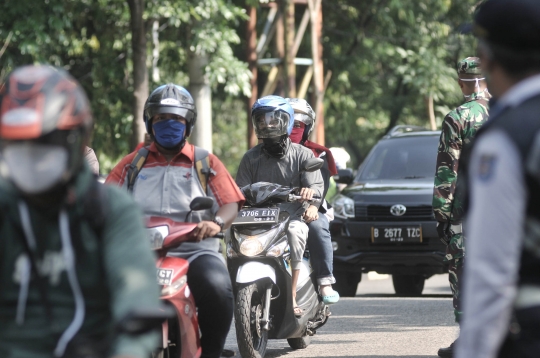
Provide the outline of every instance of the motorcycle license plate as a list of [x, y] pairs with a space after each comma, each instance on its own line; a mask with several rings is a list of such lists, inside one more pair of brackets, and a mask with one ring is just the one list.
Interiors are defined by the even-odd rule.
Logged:
[[278, 221], [279, 213], [279, 208], [246, 208], [240, 210], [234, 222], [234, 224], [270, 223], [275, 223]]
[[161, 285], [169, 285], [172, 283], [172, 279], [174, 270], [170, 269], [157, 269], [157, 276], [158, 284]]
[[393, 226], [391, 227], [371, 227], [371, 242], [375, 244], [402, 243], [422, 243], [422, 226]]

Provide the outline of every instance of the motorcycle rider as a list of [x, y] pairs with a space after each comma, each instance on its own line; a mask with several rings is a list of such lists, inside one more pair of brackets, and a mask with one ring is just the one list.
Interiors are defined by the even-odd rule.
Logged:
[[[330, 304], [336, 303], [339, 299], [339, 293], [332, 289], [332, 284], [336, 282], [332, 272], [333, 251], [329, 227], [329, 220], [326, 214], [333, 216], [330, 205], [324, 200], [316, 216], [316, 219], [308, 223], [309, 232], [308, 237], [309, 250], [312, 257], [311, 263], [319, 285], [319, 291], [325, 303]], [[312, 151], [315, 157], [320, 158], [324, 160], [324, 164], [320, 171], [324, 181], [324, 186], [323, 197], [325, 197], [329, 187], [330, 181], [330, 177], [337, 174], [337, 168], [332, 153], [328, 148], [308, 140], [309, 136], [314, 129], [315, 121], [315, 113], [309, 103], [303, 99], [295, 98], [286, 98], [294, 111], [294, 126], [289, 137], [293, 143], [296, 143], [304, 146]]]
[[0, 148], [2, 160], [0, 169], [0, 357], [20, 358], [81, 357], [80, 352], [85, 352], [85, 357], [145, 357], [150, 355], [156, 336], [152, 334], [136, 337], [115, 333], [115, 328], [123, 316], [138, 309], [159, 308], [159, 291], [155, 281], [154, 259], [144, 233], [142, 216], [129, 196], [114, 188], [105, 187], [98, 183], [84, 159], [85, 146], [88, 142], [93, 124], [88, 100], [80, 85], [63, 70], [47, 66], [24, 66], [13, 71], [0, 88]]
[[291, 216], [287, 234], [291, 252], [292, 290], [294, 311], [296, 316], [302, 316], [303, 310], [296, 304], [296, 287], [301, 263], [308, 234], [307, 224], [317, 219], [319, 206], [307, 203], [315, 195], [322, 197], [324, 185], [320, 171], [310, 172], [301, 172], [301, 166], [304, 161], [314, 157], [312, 151], [296, 143], [292, 143], [289, 137], [294, 125], [294, 110], [284, 98], [277, 96], [266, 96], [257, 100], [252, 107], [251, 116], [256, 135], [263, 142], [245, 153], [239, 166], [236, 178], [236, 182], [239, 187], [262, 181], [274, 183], [285, 186], [301, 188], [299, 194], [303, 198], [304, 203], [284, 203], [280, 205], [280, 210], [288, 212]]
[[[199, 223], [194, 232], [196, 242], [184, 242], [177, 249], [170, 251], [169, 255], [187, 259], [190, 263], [187, 278], [189, 287], [193, 294], [198, 308], [198, 317], [201, 334], [202, 357], [220, 357], [232, 321], [233, 309], [233, 299], [232, 286], [224, 260], [219, 251], [220, 241], [214, 236], [228, 227], [234, 220], [245, 199], [223, 164], [215, 155], [208, 153], [203, 164], [208, 166], [204, 184], [199, 177], [196, 160], [197, 152], [201, 150], [187, 142], [196, 122], [197, 114], [193, 98], [185, 88], [174, 84], [165, 84], [156, 88], [147, 99], [144, 109], [144, 120], [147, 132], [154, 142], [148, 147], [147, 157], [133, 185], [133, 196], [141, 206], [146, 215], [165, 217], [180, 222], [185, 221], [186, 215], [190, 210], [189, 205], [193, 198], [200, 196], [209, 196], [215, 199], [214, 207], [210, 210], [191, 213], [191, 221]], [[129, 188], [128, 171], [139, 152], [133, 152], [122, 159], [115, 167], [107, 178], [106, 183], [115, 183], [124, 188]]]

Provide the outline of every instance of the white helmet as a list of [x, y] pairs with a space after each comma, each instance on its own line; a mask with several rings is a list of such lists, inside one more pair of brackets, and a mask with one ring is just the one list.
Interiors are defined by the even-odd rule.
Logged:
[[305, 124], [305, 129], [302, 138], [302, 142], [306, 141], [314, 128], [315, 120], [316, 116], [314, 111], [307, 101], [303, 99], [297, 98], [288, 98], [286, 99], [294, 110], [294, 120], [302, 122]]

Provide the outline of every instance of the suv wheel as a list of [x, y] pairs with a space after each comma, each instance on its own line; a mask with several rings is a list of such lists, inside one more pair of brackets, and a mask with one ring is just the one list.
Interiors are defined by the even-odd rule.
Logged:
[[361, 281], [361, 272], [349, 272], [339, 271], [333, 273], [336, 280], [336, 284], [333, 284], [333, 288], [339, 293], [341, 297], [355, 297], [359, 282]]
[[424, 287], [425, 279], [424, 275], [401, 275], [393, 274], [392, 277], [393, 284], [396, 294], [400, 296], [409, 296], [407, 297], [421, 296]]

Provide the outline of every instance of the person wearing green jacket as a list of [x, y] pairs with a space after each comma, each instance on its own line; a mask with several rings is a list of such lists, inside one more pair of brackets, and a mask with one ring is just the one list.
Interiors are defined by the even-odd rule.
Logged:
[[143, 218], [137, 206], [129, 196], [116, 188], [99, 184], [84, 159], [84, 150], [89, 138], [93, 123], [87, 98], [79, 84], [64, 71], [48, 66], [25, 66], [12, 71], [0, 89], [0, 358], [18, 358], [83, 357], [115, 357], [148, 357], [157, 342], [157, 333], [130, 336], [118, 329], [121, 320], [130, 313], [159, 308], [159, 291], [155, 276], [154, 258], [144, 233]]

